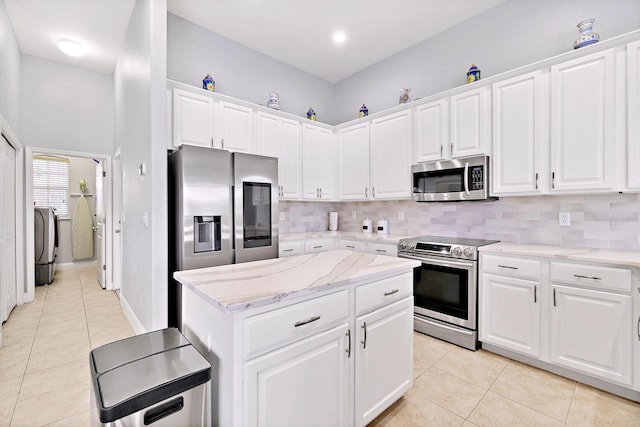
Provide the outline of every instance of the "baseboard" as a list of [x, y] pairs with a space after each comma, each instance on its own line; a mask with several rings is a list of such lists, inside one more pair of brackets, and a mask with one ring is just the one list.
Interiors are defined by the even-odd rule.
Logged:
[[96, 260], [90, 260], [88, 261], [76, 261], [64, 263], [55, 263], [54, 266], [55, 270], [70, 270], [79, 269], [96, 268]]
[[132, 309], [124, 297], [120, 294], [120, 303], [124, 313], [126, 317], [133, 329], [136, 334], [137, 335], [148, 332], [146, 329], [137, 317]]

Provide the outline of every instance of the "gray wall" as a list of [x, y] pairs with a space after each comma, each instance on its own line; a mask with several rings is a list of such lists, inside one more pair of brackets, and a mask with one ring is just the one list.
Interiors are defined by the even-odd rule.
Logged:
[[[167, 327], [167, 226], [166, 99], [166, 3], [153, 0], [138, 0], [135, 5], [114, 75], [115, 93], [115, 139], [121, 151], [123, 199], [122, 248], [122, 279], [121, 296], [128, 316], [137, 333]], [[147, 175], [138, 175], [138, 164], [147, 164]], [[145, 214], [148, 219], [148, 226], [142, 221]]]
[[45, 148], [112, 155], [114, 126], [113, 111], [113, 76], [82, 69], [27, 55], [22, 55], [21, 103], [20, 108], [21, 140], [24, 145]]
[[0, 105], [0, 116], [3, 116], [13, 131], [19, 136], [20, 128], [20, 112], [19, 108], [20, 104], [20, 74], [21, 60], [20, 51], [14, 34], [12, 25], [7, 13], [4, 1], [0, 0]]
[[397, 105], [401, 87], [410, 87], [412, 100], [466, 84], [466, 72], [473, 62], [480, 68], [484, 78], [572, 50], [574, 41], [578, 35], [576, 24], [584, 19], [595, 18], [594, 30], [600, 34], [602, 41], [640, 28], [640, 0], [508, 0], [494, 8], [378, 63], [337, 83], [335, 87], [335, 107], [338, 123], [354, 119], [361, 104], [365, 102], [371, 114]]
[[318, 115], [318, 121], [331, 124], [335, 123], [333, 88], [332, 84], [303, 71], [285, 64], [223, 37], [172, 14], [168, 14], [167, 78], [198, 87], [202, 87], [202, 80], [208, 72], [216, 82], [216, 92], [262, 105], [266, 105], [270, 91], [279, 92], [281, 111], [305, 117], [308, 109], [312, 106]]

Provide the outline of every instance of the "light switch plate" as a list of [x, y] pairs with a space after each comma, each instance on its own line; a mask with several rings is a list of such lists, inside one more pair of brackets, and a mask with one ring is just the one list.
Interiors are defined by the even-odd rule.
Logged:
[[285, 213], [286, 212], [280, 212], [279, 216], [279, 220], [281, 221], [285, 221], [286, 220]]
[[352, 211], [352, 216], [351, 214], [353, 220], [354, 219], [356, 218], [356, 211]]
[[398, 220], [403, 221], [405, 218], [404, 212], [403, 211], [399, 211], [398, 214]]
[[563, 227], [567, 227], [570, 226], [570, 212], [560, 212], [559, 215], [559, 226]]

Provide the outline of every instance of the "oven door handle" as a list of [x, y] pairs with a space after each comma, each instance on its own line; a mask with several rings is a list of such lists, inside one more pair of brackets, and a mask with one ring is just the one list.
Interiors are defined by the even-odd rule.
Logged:
[[468, 173], [469, 163], [467, 162], [465, 163], [464, 174], [464, 186], [466, 195], [468, 195], [470, 194], [469, 190]]
[[447, 267], [458, 268], [473, 268], [476, 261], [466, 261], [448, 260], [444, 260], [417, 256], [413, 256], [404, 254], [399, 254], [398, 257], [420, 261], [423, 263], [430, 264]]

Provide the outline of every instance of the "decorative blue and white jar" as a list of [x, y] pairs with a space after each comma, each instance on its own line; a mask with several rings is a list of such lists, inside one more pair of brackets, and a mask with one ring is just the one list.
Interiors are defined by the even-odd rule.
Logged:
[[589, 45], [598, 42], [600, 37], [598, 33], [593, 32], [592, 28], [595, 21], [595, 19], [588, 19], [576, 24], [580, 34], [574, 43], [574, 49]]
[[316, 120], [316, 114], [312, 107], [307, 112], [307, 118], [311, 120]]
[[359, 116], [360, 118], [368, 116], [368, 109], [365, 104], [362, 104], [359, 111]]
[[203, 80], [203, 89], [215, 92], [215, 82], [210, 75], [211, 74], [207, 74], [205, 78]]
[[401, 88], [400, 92], [399, 103], [400, 104], [404, 104], [409, 102], [410, 101], [410, 97], [409, 93], [411, 90], [411, 88]]
[[278, 110], [280, 109], [279, 98], [279, 94], [276, 92], [270, 92], [269, 98], [267, 104], [268, 107], [274, 109]]
[[467, 73], [467, 83], [471, 83], [473, 82], [481, 79], [481, 72], [475, 64], [472, 64], [472, 65]]

